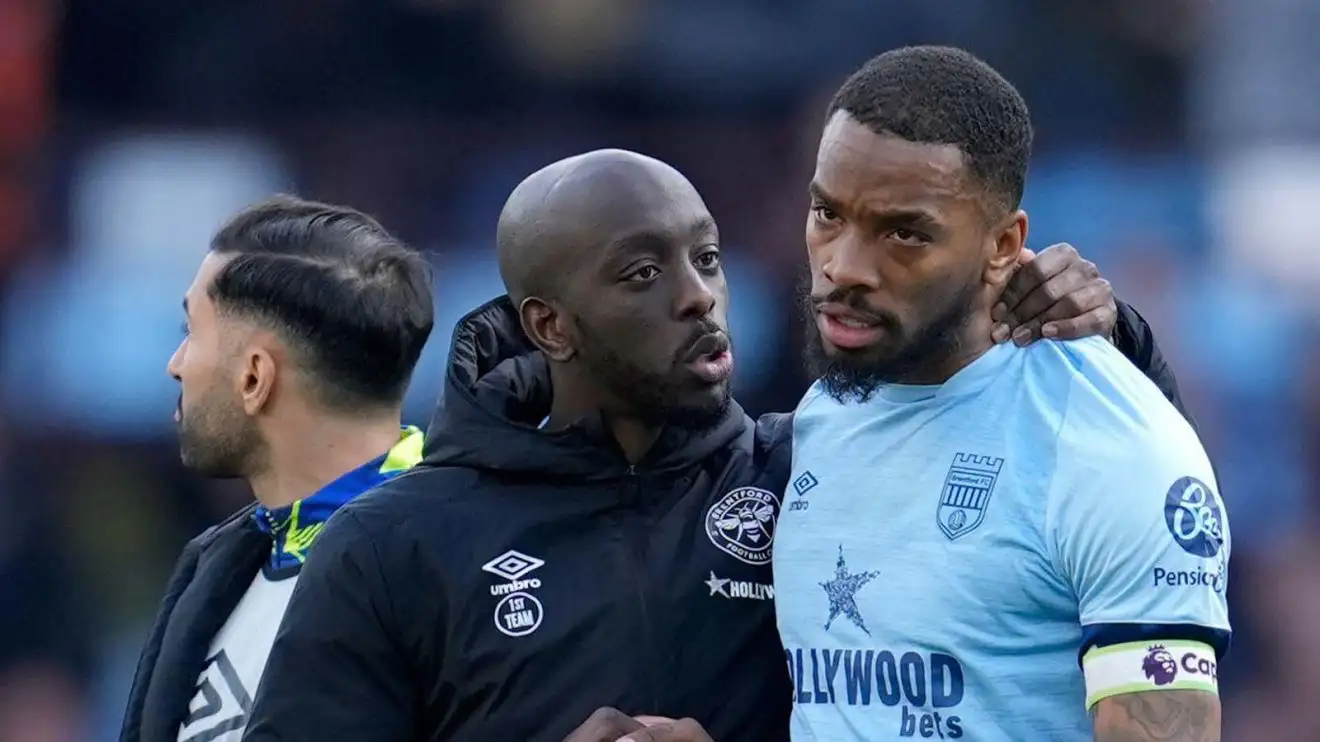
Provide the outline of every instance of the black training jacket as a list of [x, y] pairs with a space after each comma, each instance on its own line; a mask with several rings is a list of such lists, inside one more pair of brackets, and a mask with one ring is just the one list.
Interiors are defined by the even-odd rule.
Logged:
[[[355, 742], [559, 742], [601, 705], [629, 713], [696, 718], [718, 742], [786, 740], [792, 693], [775, 625], [769, 548], [790, 462], [791, 417], [773, 414], [753, 423], [735, 404], [718, 427], [701, 435], [669, 430], [640, 464], [630, 467], [598, 420], [560, 433], [537, 430], [551, 402], [546, 362], [524, 337], [511, 303], [502, 297], [467, 316], [455, 330], [446, 387], [429, 433], [425, 464], [346, 505], [327, 525], [305, 566], [263, 678], [244, 742], [351, 740]], [[1142, 320], [1125, 307], [1118, 341], [1134, 343], [1127, 354], [1168, 375]], [[1161, 387], [1177, 395], [1169, 377]]]
[[207, 666], [210, 643], [238, 604], [271, 551], [272, 539], [258, 528], [252, 518], [255, 502], [188, 542], [169, 581], [153, 627], [140, 656], [121, 729], [120, 742], [176, 742], [192, 701], [198, 690], [198, 679]]

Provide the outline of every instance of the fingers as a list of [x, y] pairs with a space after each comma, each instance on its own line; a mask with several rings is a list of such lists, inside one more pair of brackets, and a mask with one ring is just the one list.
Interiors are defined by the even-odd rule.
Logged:
[[563, 742], [613, 742], [628, 734], [644, 728], [642, 723], [616, 709], [605, 707], [597, 710], [580, 726], [571, 733]]
[[652, 726], [632, 733], [617, 742], [714, 742], [698, 722], [691, 719], [683, 719]]
[[1019, 345], [1025, 345], [1039, 338], [1071, 339], [1093, 335], [1107, 335], [1112, 331], [1117, 315], [1112, 288], [1099, 274], [1095, 264], [1081, 258], [1071, 246], [1056, 244], [1014, 274], [1001, 302], [992, 309], [992, 318], [996, 323], [992, 330], [992, 339], [998, 344], [1011, 338]]
[[1117, 311], [1114, 303], [1112, 290], [1107, 281], [1100, 279], [1095, 283], [1089, 284], [1067, 295], [1049, 309], [1032, 319], [1016, 327], [1012, 332], [1013, 341], [1021, 346], [1042, 338], [1065, 340], [1098, 335], [1107, 337], [1111, 332], [1117, 319]]
[[1072, 246], [1061, 243], [1049, 247], [1026, 262], [1019, 256], [1019, 265], [1001, 294], [1000, 301], [1010, 311], [1014, 309], [1026, 295], [1051, 278], [1067, 269], [1069, 265], [1081, 260], [1080, 254]]
[[1042, 336], [1051, 339], [1067, 340], [1097, 335], [1108, 337], [1112, 331], [1117, 320], [1117, 311], [1115, 306], [1111, 303], [1096, 308], [1076, 317], [1046, 322], [1042, 328]]

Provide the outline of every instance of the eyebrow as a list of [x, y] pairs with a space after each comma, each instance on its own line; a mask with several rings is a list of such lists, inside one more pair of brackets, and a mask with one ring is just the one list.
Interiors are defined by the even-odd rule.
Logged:
[[186, 295], [182, 300], [182, 308], [186, 316], [189, 312], [189, 304]]
[[[915, 227], [929, 229], [939, 228], [940, 224], [939, 219], [929, 211], [917, 208], [894, 208], [870, 213], [867, 219], [880, 228], [907, 227]], [[814, 181], [809, 184], [809, 194], [814, 200], [836, 209], [838, 201], [834, 198], [821, 186]]]
[[810, 197], [826, 204], [833, 204], [837, 202], [828, 194], [823, 187], [813, 180], [808, 187]]
[[[637, 247], [651, 247], [657, 245], [670, 243], [671, 235], [662, 230], [642, 229], [611, 242], [612, 252], [616, 252]], [[713, 217], [707, 215], [696, 218], [688, 227], [686, 231], [689, 236], [696, 237], [718, 233], [718, 227]]]

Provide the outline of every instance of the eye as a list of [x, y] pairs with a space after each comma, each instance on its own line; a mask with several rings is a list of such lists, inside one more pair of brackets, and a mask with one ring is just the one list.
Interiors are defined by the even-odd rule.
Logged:
[[180, 333], [185, 337], [190, 334], [190, 329], [187, 323], [185, 322], [180, 324]]
[[911, 246], [923, 246], [929, 243], [930, 239], [927, 236], [907, 228], [900, 227], [891, 231], [889, 237], [895, 241]]
[[636, 270], [625, 277], [625, 281], [640, 282], [645, 282], [653, 280], [659, 276], [660, 272], [659, 268], [653, 265], [643, 265]]
[[832, 222], [838, 220], [838, 215], [829, 207], [823, 204], [816, 203], [812, 205], [811, 209], [813, 216], [817, 221], [824, 222]]
[[720, 255], [718, 251], [713, 250], [701, 254], [696, 257], [693, 262], [699, 269], [708, 270], [716, 270], [720, 265]]

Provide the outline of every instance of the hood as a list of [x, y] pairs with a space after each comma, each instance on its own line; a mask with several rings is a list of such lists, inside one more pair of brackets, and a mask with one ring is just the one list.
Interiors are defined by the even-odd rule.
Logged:
[[[547, 360], [523, 333], [517, 313], [508, 296], [502, 296], [476, 309], [461, 320], [454, 329], [445, 385], [427, 433], [424, 465], [472, 467], [514, 473], [572, 477], [593, 480], [617, 478], [628, 470], [628, 463], [600, 417], [589, 418], [561, 431], [545, 431], [538, 428], [551, 409], [552, 391]], [[669, 427], [636, 468], [650, 472], [680, 469], [700, 461], [733, 442], [738, 436], [752, 431], [752, 422], [737, 404], [732, 402], [722, 422], [703, 433]]]

